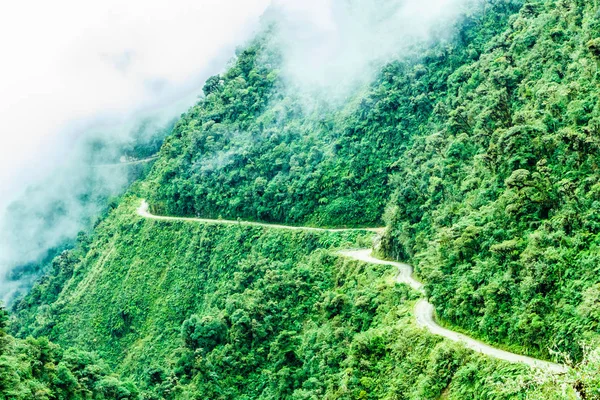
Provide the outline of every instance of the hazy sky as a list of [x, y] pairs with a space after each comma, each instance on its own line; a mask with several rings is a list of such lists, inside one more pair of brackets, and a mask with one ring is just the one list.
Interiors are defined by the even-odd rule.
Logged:
[[242, 44], [256, 26], [259, 18], [269, 4], [269, 0], [119, 0], [86, 1], [76, 0], [23, 0], [1, 3], [0, 8], [0, 48], [3, 54], [0, 69], [0, 208], [8, 199], [12, 190], [23, 188], [24, 181], [30, 181], [60, 160], [60, 155], [70, 145], [66, 131], [91, 118], [97, 119], [104, 116], [119, 117], [155, 106], [186, 94], [209, 66], [217, 64], [222, 68], [226, 60], [232, 56], [234, 46]]

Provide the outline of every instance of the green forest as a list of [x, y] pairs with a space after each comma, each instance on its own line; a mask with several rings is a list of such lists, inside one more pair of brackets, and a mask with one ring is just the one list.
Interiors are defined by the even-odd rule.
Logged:
[[[136, 167], [137, 180], [123, 196], [113, 200], [90, 232], [81, 232], [74, 244], [51, 260], [29, 269], [45, 271], [29, 292], [0, 314], [0, 399], [291, 399], [295, 400], [338, 399], [600, 399], [600, 74], [600, 8], [596, 0], [488, 0], [468, 11], [449, 39], [419, 47], [415, 53], [380, 65], [373, 81], [355, 88], [342, 105], [320, 99], [308, 110], [296, 90], [286, 86], [276, 24], [267, 26], [249, 43], [239, 49], [224, 72], [207, 80], [198, 102], [175, 123], [161, 146], [163, 131], [146, 144], [127, 148], [127, 154], [144, 159], [160, 148], [153, 166]], [[508, 351], [566, 365], [569, 372], [559, 375], [482, 355], [419, 327], [413, 315], [420, 293], [396, 281], [396, 268], [344, 258], [339, 250], [373, 248], [380, 258], [411, 263], [435, 309], [437, 320], [443, 326]], [[244, 225], [242, 220], [322, 228], [385, 227], [383, 236], [368, 230], [324, 231]], [[216, 223], [148, 219], [136, 212], [144, 198], [154, 215], [214, 219]], [[240, 223], [219, 224], [224, 219]]]
[[386, 222], [390, 228], [385, 238], [388, 255], [411, 259], [425, 282], [440, 318], [490, 341], [545, 357], [559, 351], [577, 361], [582, 356], [582, 344], [597, 340], [599, 294], [598, 275], [600, 228], [598, 217], [600, 110], [598, 69], [600, 20], [595, 1], [528, 2], [505, 32], [494, 38], [486, 52], [475, 62], [459, 67], [448, 79], [448, 97], [438, 103], [430, 121], [432, 128], [428, 134], [414, 137], [412, 146], [398, 162], [400, 170], [389, 179], [393, 194], [386, 213]]

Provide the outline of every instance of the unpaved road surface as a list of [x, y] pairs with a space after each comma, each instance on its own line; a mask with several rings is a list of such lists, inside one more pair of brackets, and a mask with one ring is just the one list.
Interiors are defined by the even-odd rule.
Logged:
[[[457, 332], [445, 328], [441, 326], [435, 321], [434, 312], [434, 306], [423, 298], [416, 303], [414, 311], [415, 317], [418, 325], [428, 330], [432, 333], [446, 338], [452, 341], [461, 343], [466, 347], [474, 351], [499, 359], [513, 363], [523, 363], [533, 367], [555, 373], [563, 373], [567, 372], [566, 366], [512, 353], [496, 348]], [[396, 262], [380, 260], [372, 256], [372, 250], [355, 250], [351, 251], [342, 251], [341, 254], [347, 257], [367, 263], [386, 265], [390, 265], [398, 268], [397, 282], [405, 284], [425, 295], [423, 285], [412, 277], [413, 268], [406, 264]]]
[[273, 228], [291, 230], [311, 231], [332, 232], [368, 231], [369, 232], [381, 233], [385, 228], [349, 228], [333, 229], [284, 225], [274, 224], [255, 222], [219, 219], [206, 219], [202, 218], [180, 217], [157, 216], [150, 213], [148, 204], [144, 199], [141, 206], [137, 210], [138, 215], [150, 219], [172, 221], [181, 221], [196, 222], [208, 224], [240, 225], [249, 226], [255, 226]]
[[116, 167], [127, 166], [143, 164], [148, 163], [154, 161], [158, 159], [158, 156], [154, 156], [148, 158], [136, 160], [119, 162], [108, 164], [102, 164], [94, 165], [94, 167]]

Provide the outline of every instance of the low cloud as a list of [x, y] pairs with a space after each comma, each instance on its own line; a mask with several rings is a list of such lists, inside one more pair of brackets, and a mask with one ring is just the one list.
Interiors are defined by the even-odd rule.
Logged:
[[[115, 150], [130, 143], [134, 131], [146, 120], [160, 129], [194, 103], [206, 78], [222, 70], [233, 54], [235, 47], [246, 42], [257, 28], [260, 18], [270, 0], [149, 0], [85, 2], [74, 0], [59, 0], [51, 2], [26, 1], [7, 2], [0, 7], [0, 49], [2, 56], [0, 67], [0, 112], [2, 116], [0, 144], [0, 299], [10, 290], [2, 277], [16, 265], [34, 261], [66, 238], [71, 238], [97, 214], [101, 204], [89, 200], [90, 195], [99, 199], [119, 192], [127, 182], [127, 173], [113, 170], [106, 173], [89, 165], [94, 159], [116, 157]], [[103, 147], [103, 154], [87, 154], [90, 138], [99, 138], [108, 145]], [[7, 210], [17, 200], [19, 206]], [[52, 213], [52, 207], [58, 208], [60, 212]]]
[[311, 96], [317, 94], [330, 100], [343, 100], [348, 93], [360, 85], [370, 82], [381, 66], [393, 60], [418, 56], [424, 46], [451, 37], [457, 24], [466, 13], [477, 12], [477, 7], [483, 4], [485, 0], [381, 0], [375, 2], [371, 0], [307, 0], [300, 2], [288, 2], [284, 0], [276, 0], [271, 14], [272, 18], [278, 21], [279, 31], [275, 44], [282, 50], [284, 60], [283, 75], [294, 87], [294, 91], [301, 90]]

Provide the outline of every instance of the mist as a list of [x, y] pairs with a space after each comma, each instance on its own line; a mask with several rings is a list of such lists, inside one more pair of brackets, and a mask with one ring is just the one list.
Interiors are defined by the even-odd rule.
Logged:
[[268, 0], [232, 0], [122, 1], [83, 2], [72, 0], [60, 0], [52, 2], [23, 1], [3, 4], [0, 14], [0, 48], [3, 54], [0, 70], [0, 114], [2, 118], [0, 154], [0, 298], [6, 300], [19, 288], [28, 283], [24, 276], [6, 276], [16, 268], [40, 260], [48, 251], [75, 237], [80, 230], [88, 228], [98, 216], [109, 197], [121, 193], [130, 181], [130, 171], [125, 167], [97, 168], [95, 164], [118, 162], [123, 149], [157, 135], [166, 134], [170, 123], [196, 101], [205, 79], [225, 68], [236, 47], [244, 44], [257, 29], [260, 17], [269, 4]]
[[272, 44], [282, 51], [283, 61], [282, 74], [292, 92], [304, 95], [310, 105], [316, 98], [330, 103], [343, 102], [347, 96], [362, 85], [370, 83], [383, 65], [392, 61], [419, 57], [425, 46], [451, 39], [459, 22], [467, 15], [479, 12], [486, 0], [307, 0], [300, 2], [288, 2], [284, 0], [276, 0], [269, 14], [279, 28]]
[[[175, 119], [196, 101], [206, 78], [224, 70], [238, 46], [242, 46], [260, 30], [275, 24], [276, 29], [270, 44], [282, 54], [281, 80], [307, 107], [318, 107], [317, 101], [342, 105], [352, 92], [372, 81], [382, 65], [396, 59], [415, 57], [422, 46], [449, 39], [466, 11], [485, 0], [250, 0], [106, 1], [93, 3], [70, 0], [59, 0], [51, 3], [26, 1], [3, 5], [0, 15], [0, 48], [4, 52], [0, 72], [0, 114], [3, 118], [0, 152], [0, 299], [8, 300], [29, 286], [36, 275], [26, 276], [19, 272], [22, 266], [40, 261], [52, 250], [74, 239], [79, 231], [88, 229], [103, 210], [109, 198], [123, 192], [133, 179], [130, 169], [117, 164], [127, 155], [125, 150], [143, 143], [151, 148], [162, 139]], [[205, 174], [229, 164], [236, 150], [228, 150], [195, 166]], [[248, 137], [241, 131], [232, 139], [242, 150]]]

